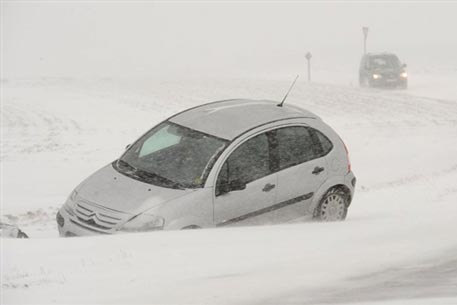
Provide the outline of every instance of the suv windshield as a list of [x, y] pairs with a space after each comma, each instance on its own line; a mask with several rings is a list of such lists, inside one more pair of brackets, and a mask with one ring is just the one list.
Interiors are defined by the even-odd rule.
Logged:
[[394, 55], [383, 55], [381, 56], [374, 56], [370, 57], [369, 62], [369, 66], [373, 69], [397, 68], [401, 67], [400, 66], [400, 63], [398, 58]]
[[118, 161], [114, 163], [115, 169], [122, 173], [135, 179], [161, 186], [173, 188], [191, 188], [202, 187], [207, 172], [218, 156], [225, 147], [228, 141], [181, 126], [167, 121], [154, 128], [142, 137], [128, 149]]

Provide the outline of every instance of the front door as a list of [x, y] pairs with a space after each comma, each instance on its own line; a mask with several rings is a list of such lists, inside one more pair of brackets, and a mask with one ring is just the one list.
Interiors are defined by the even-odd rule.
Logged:
[[270, 212], [276, 201], [277, 181], [277, 174], [272, 171], [270, 160], [270, 150], [269, 137], [266, 132], [252, 138], [243, 143], [234, 150], [226, 160], [219, 173], [216, 184], [214, 208], [214, 221], [216, 226], [237, 225], [245, 225], [261, 223], [265, 224], [265, 217], [269, 217]]

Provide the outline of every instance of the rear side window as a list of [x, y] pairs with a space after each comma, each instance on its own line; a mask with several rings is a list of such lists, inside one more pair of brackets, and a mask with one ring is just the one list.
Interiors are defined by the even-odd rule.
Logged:
[[279, 169], [284, 169], [307, 161], [316, 158], [316, 153], [313, 140], [311, 134], [308, 129], [304, 127], [295, 126], [293, 127], [289, 127], [278, 129], [276, 133], [277, 138], [279, 161]]
[[293, 166], [318, 158], [322, 157], [329, 153], [332, 150], [333, 146], [329, 139], [319, 131], [308, 127], [296, 126], [292, 127], [287, 127], [276, 130], [276, 150], [278, 162], [279, 163], [277, 167], [281, 170]]
[[314, 132], [316, 141], [319, 142], [316, 144], [321, 146], [321, 150], [319, 156], [324, 156], [328, 154], [333, 148], [333, 145], [331, 141], [324, 135], [319, 131], [313, 129], [312, 131]]

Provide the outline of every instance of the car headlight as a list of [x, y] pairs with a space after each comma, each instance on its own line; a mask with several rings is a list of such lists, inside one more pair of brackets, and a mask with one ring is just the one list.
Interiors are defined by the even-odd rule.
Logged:
[[71, 201], [75, 201], [78, 195], [78, 192], [75, 190], [73, 190], [69, 197], [70, 202]]
[[372, 75], [373, 79], [378, 79], [382, 78], [382, 76], [378, 74], [374, 74]]
[[123, 227], [119, 230], [126, 232], [141, 232], [148, 231], [159, 230], [163, 229], [165, 222], [164, 218], [157, 216], [145, 214], [139, 214], [123, 225]]
[[403, 78], [407, 78], [408, 76], [407, 72], [403, 72], [399, 75]]

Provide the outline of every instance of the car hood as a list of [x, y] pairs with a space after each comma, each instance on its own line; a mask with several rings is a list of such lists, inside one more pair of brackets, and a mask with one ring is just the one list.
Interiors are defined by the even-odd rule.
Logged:
[[193, 192], [191, 189], [174, 189], [157, 186], [139, 181], [126, 176], [118, 172], [109, 164], [96, 172], [84, 181], [77, 189], [79, 196], [83, 199], [97, 205], [111, 209], [134, 215], [138, 214], [158, 205]]

